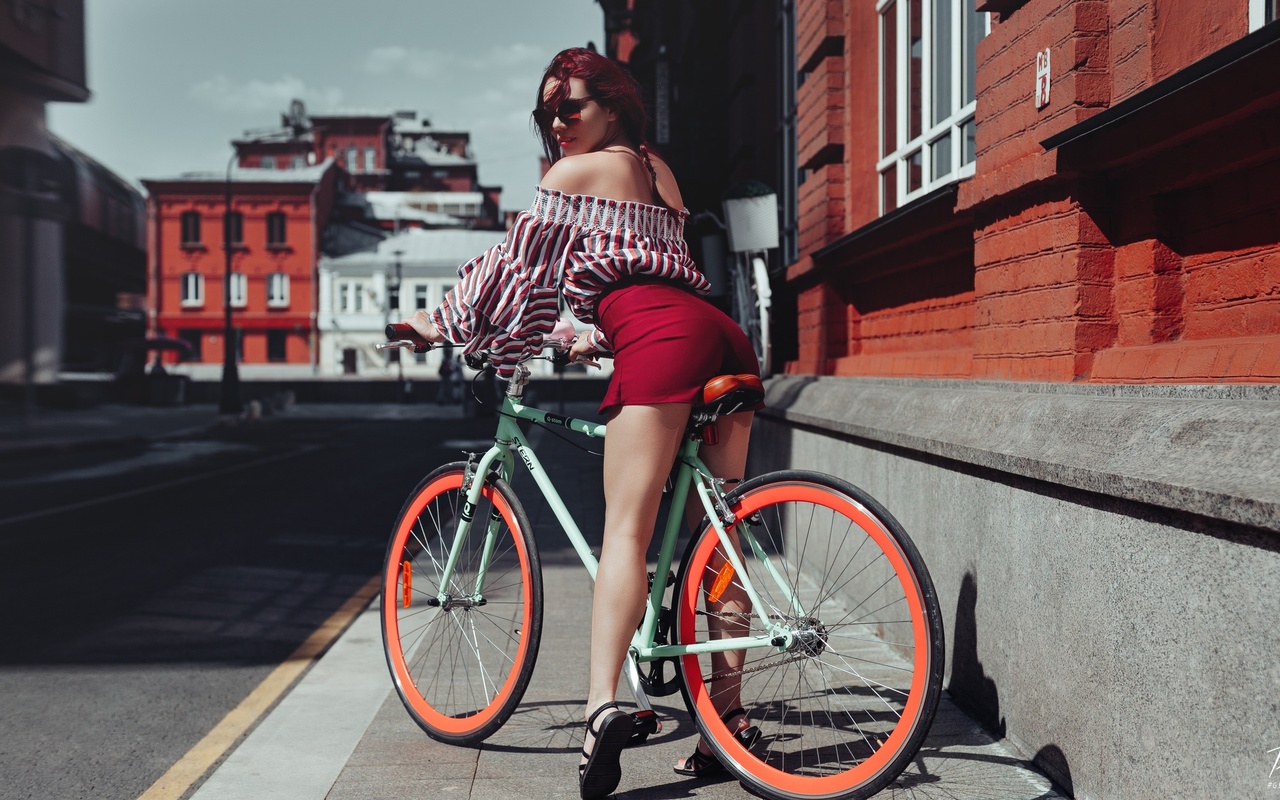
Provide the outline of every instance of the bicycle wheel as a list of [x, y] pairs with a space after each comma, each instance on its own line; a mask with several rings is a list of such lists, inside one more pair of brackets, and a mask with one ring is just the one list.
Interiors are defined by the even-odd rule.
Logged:
[[[731, 636], [785, 637], [777, 646], [735, 652], [715, 661], [708, 654], [681, 657], [681, 689], [699, 730], [727, 768], [751, 790], [771, 798], [867, 798], [894, 780], [914, 757], [931, 724], [940, 695], [944, 658], [944, 631], [936, 595], [922, 559], [899, 523], [865, 492], [845, 482], [817, 473], [785, 471], [750, 480], [726, 498], [738, 521], [732, 530], [742, 554], [742, 565], [768, 614], [769, 632], [746, 600], [742, 576], [729, 566], [714, 530], [705, 522], [686, 550], [676, 588], [674, 642], [685, 645]], [[718, 714], [741, 705], [760, 733], [749, 746], [734, 738]], [[761, 546], [758, 553], [743, 532], [749, 530]]]
[[[466, 500], [462, 490], [465, 463], [457, 462], [438, 468], [420, 483], [402, 509], [387, 549], [381, 594], [381, 615], [384, 650], [396, 689], [410, 715], [431, 737], [455, 744], [477, 744], [499, 729], [511, 715], [525, 691], [538, 653], [542, 621], [542, 578], [538, 556], [525, 513], [505, 481], [494, 478], [486, 481], [470, 532], [447, 586], [441, 587], [441, 578]], [[494, 532], [492, 554], [484, 565], [486, 527]], [[477, 581], [482, 568], [486, 574], [478, 595]]]

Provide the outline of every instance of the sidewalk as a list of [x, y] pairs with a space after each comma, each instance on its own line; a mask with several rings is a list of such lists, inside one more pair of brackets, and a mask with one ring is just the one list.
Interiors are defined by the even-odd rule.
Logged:
[[[542, 544], [546, 602], [543, 637], [537, 667], [522, 703], [505, 727], [477, 749], [454, 747], [430, 740], [411, 720], [393, 691], [383, 655], [376, 601], [367, 608], [283, 700], [221, 764], [192, 796], [198, 800], [353, 800], [394, 797], [406, 800], [447, 796], [501, 800], [578, 797], [575, 767], [583, 733], [581, 713], [587, 677], [581, 646], [588, 622], [592, 586], [583, 568], [569, 555]], [[914, 765], [878, 797], [1026, 800], [1061, 797], [1046, 779], [1027, 765], [1008, 743], [994, 740], [944, 696], [935, 723]], [[678, 694], [653, 700], [665, 727], [643, 747], [624, 753], [624, 776], [616, 796], [627, 798], [744, 798], [750, 796], [733, 779], [691, 780], [674, 774], [670, 766], [693, 750], [695, 731]], [[531, 438], [552, 476], [599, 469], [598, 460], [557, 443], [537, 428]], [[520, 491], [541, 544], [560, 541], [559, 527], [534, 500], [537, 494]], [[583, 525], [600, 515], [599, 499], [568, 497], [571, 510]], [[301, 406], [291, 413], [319, 416], [344, 410]], [[594, 418], [594, 407], [571, 403], [568, 414]], [[624, 688], [619, 695], [625, 708], [631, 698]]]

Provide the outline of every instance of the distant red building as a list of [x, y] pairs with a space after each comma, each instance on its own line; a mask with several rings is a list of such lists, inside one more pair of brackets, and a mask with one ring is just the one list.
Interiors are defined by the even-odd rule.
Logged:
[[142, 181], [149, 191], [148, 282], [151, 334], [182, 338], [192, 346], [193, 377], [214, 377], [214, 366], [222, 363], [228, 195], [232, 217], [230, 228], [232, 312], [243, 376], [309, 373], [316, 369], [322, 331], [317, 325], [319, 297], [317, 265], [322, 254], [334, 257], [374, 249], [381, 239], [403, 228], [459, 228], [500, 231], [506, 226], [499, 210], [500, 187], [481, 187], [467, 132], [438, 132], [414, 113], [308, 115], [296, 100], [277, 129], [254, 133], [234, 141], [235, 163], [229, 173], [211, 172]]
[[[193, 360], [221, 362], [225, 310], [223, 284], [227, 266], [225, 242], [231, 241], [231, 298], [242, 363], [312, 366], [315, 356], [315, 265], [321, 247], [321, 230], [331, 215], [340, 184], [347, 176], [327, 159], [316, 166], [282, 170], [262, 166], [232, 168], [230, 185], [225, 174], [195, 173], [171, 179], [143, 181], [150, 195], [149, 253], [151, 329], [157, 334], [184, 338], [193, 348]], [[232, 199], [229, 238], [226, 222], [228, 190]]]

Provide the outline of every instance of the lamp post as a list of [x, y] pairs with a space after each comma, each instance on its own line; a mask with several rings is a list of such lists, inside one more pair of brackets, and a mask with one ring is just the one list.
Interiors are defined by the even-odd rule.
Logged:
[[224, 347], [220, 399], [220, 414], [239, 414], [242, 410], [232, 315], [232, 233], [231, 229], [232, 211], [232, 186], [231, 171], [238, 158], [238, 153], [233, 153], [226, 170], [224, 227], [224, 247], [225, 263], [224, 286]]
[[[392, 253], [395, 258], [394, 267], [394, 281], [389, 283], [388, 292], [388, 318], [392, 309], [401, 314], [402, 257], [405, 251], [397, 249]], [[404, 379], [403, 360], [403, 353], [398, 349], [393, 349], [393, 353], [397, 363], [398, 381], [401, 388], [401, 400], [407, 399], [408, 389]]]

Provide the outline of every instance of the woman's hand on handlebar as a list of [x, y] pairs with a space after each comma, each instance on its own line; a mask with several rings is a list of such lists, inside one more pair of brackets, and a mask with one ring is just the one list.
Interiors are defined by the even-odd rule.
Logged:
[[402, 323], [411, 326], [425, 341], [434, 345], [442, 343], [446, 341], [445, 337], [435, 326], [431, 320], [430, 315], [424, 310], [417, 310], [414, 314], [402, 320]]
[[597, 352], [591, 343], [591, 337], [584, 335], [580, 335], [574, 341], [568, 352], [568, 358], [570, 362], [580, 363], [591, 366], [600, 367], [598, 361], [591, 357]]

